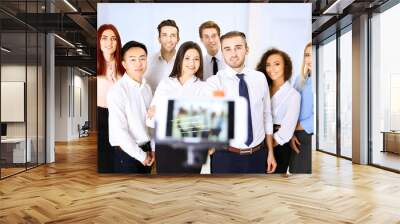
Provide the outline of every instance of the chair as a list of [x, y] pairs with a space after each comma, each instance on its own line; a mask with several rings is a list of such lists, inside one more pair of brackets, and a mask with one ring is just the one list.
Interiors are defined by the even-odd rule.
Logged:
[[85, 123], [80, 127], [79, 123], [78, 126], [79, 138], [82, 137], [87, 137], [89, 134], [90, 124], [89, 126], [89, 121], [85, 121]]

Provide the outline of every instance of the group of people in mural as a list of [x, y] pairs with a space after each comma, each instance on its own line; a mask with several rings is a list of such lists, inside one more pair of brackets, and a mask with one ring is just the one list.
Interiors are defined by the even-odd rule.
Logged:
[[[223, 132], [227, 132], [227, 123], [228, 118], [226, 115], [226, 109], [221, 111], [218, 111], [212, 108], [212, 104], [209, 108], [195, 108], [191, 105], [180, 105], [173, 113], [173, 119], [171, 120], [172, 126], [172, 137], [178, 139], [182, 139], [186, 137], [190, 137], [203, 139], [207, 139], [213, 141], [228, 141], [227, 133], [220, 133]], [[197, 103], [193, 103], [194, 105]]]
[[[209, 151], [211, 173], [311, 173], [311, 137], [313, 133], [314, 118], [312, 78], [312, 43], [306, 43], [300, 75], [292, 78], [292, 58], [285, 52], [276, 48], [269, 49], [262, 55], [255, 69], [246, 66], [245, 61], [249, 50], [245, 33], [238, 31], [231, 31], [221, 35], [220, 27], [213, 21], [206, 21], [198, 28], [200, 39], [206, 50], [204, 55], [198, 43], [186, 40], [176, 51], [176, 46], [180, 40], [179, 28], [174, 20], [169, 19], [161, 22], [157, 27], [160, 51], [150, 56], [145, 45], [137, 41], [129, 41], [122, 46], [120, 36], [115, 26], [111, 24], [103, 24], [97, 30], [97, 74], [98, 166], [98, 172], [159, 173], [200, 173], [201, 167], [184, 167], [179, 163], [187, 156], [183, 149], [176, 149], [164, 144], [151, 144], [153, 130], [146, 125], [146, 120], [155, 116], [161, 101], [168, 98], [191, 97], [211, 97], [214, 91], [223, 91], [226, 97], [245, 97], [248, 106], [247, 123], [247, 138], [245, 142], [231, 141], [228, 147]], [[215, 114], [213, 122], [218, 123], [219, 114]], [[220, 136], [218, 130], [213, 130], [212, 135]]]

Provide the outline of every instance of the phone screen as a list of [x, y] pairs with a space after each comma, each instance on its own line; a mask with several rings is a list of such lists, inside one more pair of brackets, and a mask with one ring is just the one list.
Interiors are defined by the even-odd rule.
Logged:
[[166, 136], [178, 140], [187, 138], [211, 141], [214, 142], [225, 142], [234, 137], [234, 101], [212, 100], [198, 100], [180, 99], [178, 100], [169, 100], [168, 102], [166, 132]]

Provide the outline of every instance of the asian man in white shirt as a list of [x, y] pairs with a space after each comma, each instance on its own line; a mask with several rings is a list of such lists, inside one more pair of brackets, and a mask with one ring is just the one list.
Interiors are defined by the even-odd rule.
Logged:
[[152, 164], [155, 159], [154, 149], [152, 150], [150, 146], [151, 137], [148, 129], [145, 124], [146, 114], [152, 99], [152, 92], [150, 87], [143, 78], [147, 65], [147, 50], [144, 44], [134, 41], [130, 41], [121, 48], [122, 64], [126, 71], [122, 78], [112, 87], [107, 96], [107, 100], [109, 108], [109, 138], [111, 146], [116, 146], [114, 157], [114, 171], [121, 173], [150, 173]]

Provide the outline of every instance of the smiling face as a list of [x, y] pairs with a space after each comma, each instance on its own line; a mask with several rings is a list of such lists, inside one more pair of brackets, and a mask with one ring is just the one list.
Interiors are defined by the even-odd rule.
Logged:
[[126, 73], [131, 77], [135, 77], [141, 79], [146, 70], [147, 66], [147, 55], [144, 49], [143, 49], [139, 47], [131, 47], [124, 55], [124, 57], [122, 63], [123, 67], [126, 69]]
[[103, 55], [112, 55], [116, 51], [117, 43], [117, 38], [115, 34], [111, 29], [107, 29], [102, 33], [100, 41], [100, 48], [103, 53]]
[[222, 44], [222, 51], [226, 64], [227, 64], [232, 68], [236, 70], [237, 70], [241, 69], [244, 65], [245, 57], [248, 53], [248, 50], [247, 45], [245, 41], [242, 37], [238, 36], [234, 36], [232, 37], [226, 38], [222, 41], [221, 46]]
[[214, 28], [206, 28], [201, 31], [201, 40], [205, 47], [206, 47], [207, 51], [211, 56], [215, 56], [220, 48], [220, 38], [218, 34], [218, 31]]
[[272, 81], [280, 81], [284, 80], [284, 61], [281, 55], [277, 54], [271, 54], [266, 60], [266, 71], [268, 75]]
[[311, 72], [312, 68], [312, 46], [309, 46], [305, 49], [304, 54], [304, 61], [305, 69], [309, 72]]
[[159, 41], [161, 45], [161, 48], [163, 51], [170, 52], [174, 50], [179, 40], [179, 36], [177, 28], [172, 26], [163, 26], [160, 31], [159, 36]]
[[192, 48], [186, 51], [183, 58], [181, 72], [182, 70], [182, 75], [194, 75], [198, 70], [200, 66], [200, 57], [201, 57], [199, 53], [196, 49]]

